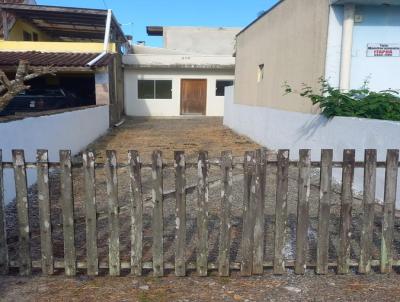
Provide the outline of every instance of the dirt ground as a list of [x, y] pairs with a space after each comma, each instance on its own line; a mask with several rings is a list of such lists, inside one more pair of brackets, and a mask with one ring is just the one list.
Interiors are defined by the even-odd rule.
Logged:
[[178, 278], [174, 277], [159, 278], [145, 277], [138, 278], [126, 277], [115, 278], [105, 277], [90, 278], [86, 277], [67, 278], [61, 277], [34, 277], [30, 278], [12, 277], [0, 277], [0, 301], [8, 302], [39, 301], [96, 301], [121, 302], [125, 301], [146, 302], [179, 302], [240, 301], [244, 302], [267, 301], [311, 301], [315, 302], [324, 301], [372, 301], [399, 301], [400, 291], [400, 275], [387, 276], [374, 274], [370, 276], [338, 276], [334, 275], [324, 276], [318, 276], [311, 273], [304, 276], [298, 276], [290, 274], [286, 276], [274, 276], [269, 274], [264, 276], [245, 278], [234, 276], [230, 278], [209, 277], [205, 278], [195, 277]]
[[[235, 274], [230, 278], [200, 278], [196, 277], [180, 278], [169, 277], [157, 279], [151, 277], [135, 278], [128, 277], [114, 278], [105, 277], [91, 278], [86, 277], [66, 278], [61, 276], [24, 278], [14, 277], [0, 277], [0, 301], [214, 301], [398, 301], [400, 280], [398, 273], [388, 276], [373, 273], [368, 277], [352, 274], [348, 276], [317, 276], [311, 271], [305, 276], [296, 276], [289, 272], [288, 276], [276, 277], [269, 272], [263, 277], [241, 278]], [[165, 163], [172, 163], [174, 150], [185, 150], [188, 161], [195, 162], [198, 150], [207, 150], [211, 159], [219, 157], [222, 150], [231, 150], [236, 157], [243, 157], [244, 152], [261, 147], [247, 138], [237, 135], [223, 126], [220, 118], [196, 118], [192, 119], [155, 119], [143, 120], [129, 119], [120, 127], [111, 130], [88, 147], [96, 151], [97, 162], [104, 162], [105, 150], [116, 149], [119, 163], [127, 160], [127, 150], [139, 150], [143, 162], [149, 163], [152, 150], [161, 149]], [[231, 261], [241, 262], [240, 252], [243, 203], [243, 170], [235, 166], [234, 173], [236, 179], [233, 184]], [[96, 175], [96, 187], [98, 214], [98, 239], [99, 261], [107, 261], [108, 242], [107, 199], [105, 177], [101, 170]], [[126, 208], [130, 199], [128, 170], [121, 168], [119, 172], [119, 191], [121, 242], [121, 261], [130, 261], [129, 217]], [[84, 261], [86, 256], [83, 182], [81, 169], [74, 169], [75, 226], [77, 254], [78, 260]], [[276, 180], [276, 167], [271, 166], [267, 171], [267, 180], [265, 214], [265, 261], [272, 261], [274, 208]], [[62, 260], [63, 254], [62, 221], [59, 200], [59, 174], [55, 169], [50, 176], [53, 240], [55, 259]], [[287, 260], [294, 260], [298, 169], [291, 168], [289, 172], [288, 215], [288, 235], [285, 253]], [[220, 207], [220, 186], [213, 186], [209, 192], [209, 262], [216, 262], [218, 253], [218, 231]], [[151, 231], [151, 170], [147, 168], [142, 171], [144, 201], [144, 240], [143, 261], [151, 261], [152, 236]], [[167, 262], [174, 262], [175, 215], [175, 198], [164, 199], [164, 257]], [[194, 261], [196, 257], [195, 243], [197, 196], [195, 190], [187, 196], [187, 261]], [[319, 194], [318, 171], [313, 171], [312, 184], [310, 195], [310, 209], [311, 221], [309, 233], [310, 246], [308, 260], [315, 259], [316, 249], [315, 242]], [[40, 239], [38, 229], [37, 191], [33, 186], [29, 193], [32, 255], [34, 260], [40, 260]], [[336, 260], [340, 202], [340, 188], [336, 188], [336, 193], [332, 194], [332, 206], [330, 226], [330, 260]], [[16, 255], [18, 235], [15, 223], [15, 204], [10, 204], [7, 209], [7, 228], [11, 260], [17, 260]], [[360, 218], [360, 199], [355, 198], [353, 211], [351, 253], [353, 260], [359, 256]], [[374, 230], [376, 240], [373, 249], [373, 259], [379, 259], [380, 246], [379, 235], [382, 226], [380, 213], [377, 213]], [[174, 189], [174, 179], [173, 168], [164, 169], [164, 192]], [[195, 168], [187, 168], [187, 186], [196, 185], [197, 172]], [[220, 169], [215, 166], [210, 169], [210, 181], [220, 179]], [[396, 231], [395, 254], [396, 260], [400, 254], [400, 232]], [[400, 230], [400, 219], [396, 219], [396, 230]]]
[[135, 150], [139, 151], [143, 162], [150, 162], [151, 154], [154, 150], [161, 150], [163, 153], [163, 158], [168, 161], [173, 160], [173, 152], [176, 150], [183, 150], [189, 158], [197, 158], [197, 152], [203, 150], [209, 152], [209, 158], [214, 158], [219, 157], [222, 151], [231, 150], [234, 156], [243, 156], [244, 152], [261, 147], [245, 137], [237, 135], [228, 128], [222, 126], [222, 118], [200, 117], [199, 118], [161, 119], [137, 119], [127, 118], [125, 123], [121, 126], [113, 129], [104, 136], [87, 147], [97, 151], [98, 161], [101, 161], [105, 156], [104, 150], [116, 150], [119, 161], [127, 159], [127, 150]]

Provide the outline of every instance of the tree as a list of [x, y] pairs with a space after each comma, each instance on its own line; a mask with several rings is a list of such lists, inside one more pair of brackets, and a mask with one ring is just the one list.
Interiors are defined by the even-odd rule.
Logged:
[[20, 60], [19, 63], [14, 80], [10, 80], [4, 72], [5, 71], [0, 70], [0, 113], [8, 105], [15, 96], [24, 91], [31, 88], [30, 86], [25, 84], [25, 82], [44, 75], [50, 74], [55, 76], [56, 70], [52, 66], [38, 67], [31, 67], [27, 60]]

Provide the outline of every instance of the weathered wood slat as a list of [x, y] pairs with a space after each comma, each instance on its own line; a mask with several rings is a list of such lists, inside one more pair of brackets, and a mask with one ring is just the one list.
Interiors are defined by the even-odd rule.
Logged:
[[350, 240], [352, 235], [351, 231], [352, 209], [353, 192], [352, 191], [354, 174], [355, 160], [355, 150], [351, 149], [346, 149], [343, 153], [343, 163], [344, 163], [342, 171], [342, 186], [341, 207], [340, 222], [339, 239], [338, 262], [338, 274], [345, 274], [349, 273], [350, 249]]
[[276, 198], [275, 221], [275, 232], [274, 259], [274, 274], [282, 274], [286, 272], [285, 265], [284, 254], [284, 250], [286, 238], [287, 216], [287, 206], [288, 184], [289, 158], [289, 150], [279, 150], [277, 157], [278, 161], [277, 168], [277, 181]]
[[265, 217], [264, 213], [265, 203], [266, 178], [267, 158], [267, 149], [257, 149], [255, 155], [256, 164], [255, 171], [255, 214], [254, 237], [254, 247], [253, 262], [252, 273], [259, 275], [263, 274], [264, 250], [264, 239]]
[[109, 229], [109, 274], [112, 276], [120, 276], [120, 244], [119, 237], [120, 233], [119, 222], [118, 189], [117, 158], [115, 150], [107, 150], [106, 153], [107, 161], [106, 168], [107, 190], [108, 199]]
[[332, 176], [332, 172], [333, 150], [324, 149], [321, 153], [320, 186], [320, 191], [318, 223], [317, 256], [317, 265], [316, 270], [317, 274], [328, 274], [328, 260], [329, 242], [330, 238], [329, 233], [330, 209], [331, 198]]
[[296, 240], [296, 257], [295, 274], [304, 274], [306, 269], [306, 265], [308, 246], [308, 239], [309, 217], [309, 198], [310, 194], [311, 172], [311, 150], [303, 150], [305, 149], [299, 151], [299, 165], [298, 188], [298, 196], [297, 217]]
[[76, 276], [76, 255], [75, 242], [74, 219], [74, 210], [73, 187], [72, 179], [71, 160], [71, 152], [68, 150], [60, 150], [60, 163], [61, 171], [60, 175], [61, 191], [61, 201], [63, 221], [64, 249], [65, 275], [70, 276]]
[[174, 155], [175, 161], [175, 179], [176, 201], [176, 238], [175, 261], [175, 272], [176, 276], [186, 276], [186, 255], [185, 257], [186, 249], [186, 171], [185, 156], [183, 151], [175, 151]]
[[233, 179], [233, 174], [232, 151], [224, 151], [221, 155], [221, 165], [222, 181], [221, 198], [220, 221], [219, 244], [218, 269], [219, 276], [229, 276], [230, 260], [231, 232], [231, 206], [233, 199], [232, 191]]
[[3, 171], [2, 156], [2, 151], [0, 148], [0, 275], [4, 275], [8, 274], [9, 270], [9, 261], [7, 241], [6, 225], [5, 212], [4, 189]]
[[85, 190], [86, 232], [86, 253], [88, 265], [87, 272], [88, 275], [98, 275], [98, 260], [97, 237], [97, 216], [96, 195], [95, 172], [94, 163], [95, 165], [95, 157], [94, 152], [90, 151], [83, 152], [83, 164], [84, 184]]
[[373, 243], [373, 234], [374, 212], [375, 204], [376, 182], [376, 173], [377, 151], [370, 149], [365, 151], [364, 185], [363, 202], [363, 211], [362, 226], [360, 244], [360, 260], [359, 265], [358, 272], [363, 274], [370, 273], [371, 269], [371, 255]]
[[199, 153], [198, 162], [198, 189], [197, 212], [197, 247], [196, 254], [197, 272], [199, 276], [207, 276], [208, 272], [207, 268], [208, 258], [208, 193], [208, 176], [209, 170], [208, 153], [204, 151]]
[[20, 275], [26, 276], [31, 274], [31, 266], [30, 243], [29, 211], [28, 206], [27, 179], [25, 165], [24, 150], [13, 150], [12, 152], [14, 168], [14, 172], [16, 193], [16, 197], [17, 211], [19, 231], [19, 256], [20, 266], [19, 271]]
[[52, 275], [54, 272], [54, 265], [52, 241], [51, 214], [50, 208], [49, 187], [49, 178], [48, 155], [48, 150], [38, 150], [37, 153], [37, 186], [38, 192], [39, 210], [40, 228], [41, 250], [42, 272], [45, 275]]
[[382, 230], [381, 253], [381, 263], [380, 269], [381, 273], [389, 273], [392, 271], [393, 259], [393, 249], [394, 227], [394, 222], [395, 208], [397, 189], [398, 166], [399, 160], [399, 150], [388, 150], [387, 153], [385, 180], [384, 203]]
[[153, 187], [152, 191], [153, 199], [153, 215], [152, 220], [153, 242], [152, 252], [153, 254], [153, 276], [160, 277], [164, 275], [163, 258], [163, 175], [162, 171], [163, 167], [162, 159], [162, 155], [161, 151], [154, 151], [152, 155], [152, 169]]
[[246, 151], [244, 158], [244, 178], [243, 183], [244, 187], [243, 210], [243, 220], [242, 243], [241, 245], [242, 249], [242, 255], [241, 276], [252, 276], [253, 256], [254, 237], [255, 215], [255, 200], [254, 202], [255, 194], [255, 151]]
[[131, 223], [131, 274], [135, 276], [142, 276], [142, 261], [143, 219], [143, 202], [142, 191], [141, 170], [141, 166], [139, 154], [137, 151], [132, 150], [128, 152], [129, 169], [130, 179], [131, 201], [130, 207]]

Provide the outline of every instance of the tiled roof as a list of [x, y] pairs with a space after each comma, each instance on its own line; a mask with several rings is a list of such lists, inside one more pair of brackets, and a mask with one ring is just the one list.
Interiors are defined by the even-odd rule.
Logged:
[[[21, 60], [28, 60], [31, 66], [42, 66], [65, 67], [86, 67], [89, 62], [99, 55], [99, 53], [75, 53], [53, 52], [40, 52], [36, 51], [18, 52], [14, 52], [0, 51], [0, 66], [17, 66], [20, 59]], [[107, 54], [92, 66], [94, 67], [101, 67], [106, 66], [112, 61], [114, 54]]]

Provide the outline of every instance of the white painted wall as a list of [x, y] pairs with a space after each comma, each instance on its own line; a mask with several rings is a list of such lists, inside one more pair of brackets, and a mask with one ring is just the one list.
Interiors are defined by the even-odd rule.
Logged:
[[[267, 107], [249, 106], [234, 103], [233, 88], [226, 88], [225, 103], [224, 124], [240, 134], [245, 135], [262, 145], [272, 149], [291, 149], [291, 159], [298, 160], [298, 149], [312, 149], [312, 160], [320, 160], [320, 149], [334, 149], [334, 160], [342, 160], [343, 149], [356, 149], [356, 160], [363, 161], [365, 149], [377, 149], [379, 161], [384, 161], [386, 157], [386, 149], [400, 149], [400, 122], [384, 121], [358, 118], [336, 117], [330, 120], [320, 115], [292, 112], [273, 109]], [[377, 197], [383, 200], [384, 176], [384, 169], [378, 169], [377, 178]], [[356, 190], [362, 191], [363, 175], [362, 169], [356, 169], [354, 186]], [[334, 169], [334, 179], [341, 180], [341, 169]], [[400, 210], [400, 197], [396, 204]], [[400, 188], [398, 184], [398, 193]]]
[[206, 27], [163, 27], [164, 33], [163, 35], [164, 39], [164, 47], [168, 49], [194, 54], [194, 53], [201, 54], [228, 55], [232, 56], [234, 52], [236, 33], [237, 35], [242, 28], [228, 28], [218, 27], [214, 28]]
[[[207, 95], [206, 116], [222, 116], [224, 112], [224, 96], [216, 96], [216, 80], [234, 80], [233, 71], [202, 70], [167, 69], [161, 70], [149, 69], [147, 70], [125, 69], [125, 113], [129, 116], [180, 116], [181, 84], [182, 79], [207, 79]], [[172, 99], [138, 99], [138, 79], [165, 80], [172, 80]]]
[[343, 6], [331, 6], [330, 10], [329, 21], [328, 33], [327, 48], [325, 70], [325, 77], [333, 87], [339, 87], [340, 77], [341, 54], [342, 40], [342, 29], [344, 14]]
[[[367, 45], [370, 43], [383, 43], [400, 44], [400, 6], [356, 6], [356, 16], [358, 20], [354, 25], [353, 32], [353, 39], [351, 63], [350, 84], [350, 89], [358, 89], [363, 85], [365, 80], [369, 80], [369, 89], [376, 91], [390, 89], [400, 89], [400, 57], [367, 57]], [[339, 87], [341, 49], [343, 21], [344, 14], [342, 5], [333, 5], [330, 10], [329, 24], [326, 61], [325, 78], [329, 80], [330, 84], [335, 87]]]
[[354, 28], [351, 73], [351, 88], [357, 88], [363, 85], [363, 82], [369, 78], [370, 83], [369, 86], [371, 90], [377, 91], [389, 89], [400, 89], [400, 57], [366, 57], [368, 43], [377, 43], [400, 44], [400, 6], [357, 6], [356, 14], [362, 18], [361, 22], [355, 24]]
[[[59, 161], [59, 150], [65, 149], [71, 150], [72, 154], [76, 154], [83, 149], [90, 143], [106, 132], [109, 126], [109, 106], [99, 106], [97, 107], [44, 116], [27, 118], [9, 122], [0, 123], [0, 148], [3, 152], [3, 161], [12, 162], [12, 149], [21, 149], [25, 150], [25, 157], [26, 161], [36, 161], [36, 149], [47, 149], [49, 152], [49, 161]], [[5, 186], [5, 199], [8, 203], [15, 195], [13, 170], [6, 169], [4, 178]], [[28, 179], [29, 185], [33, 184], [36, 180], [36, 170], [28, 170]]]
[[[173, 68], [177, 69], [181, 68], [202, 69], [229, 69], [233, 70], [235, 66], [235, 59], [233, 56], [215, 55], [201, 55], [179, 54], [152, 53], [150, 54], [132, 54], [123, 56], [123, 63], [129, 68], [139, 68], [143, 67], [162, 68]], [[160, 49], [161, 50], [166, 51], [168, 49]]]

